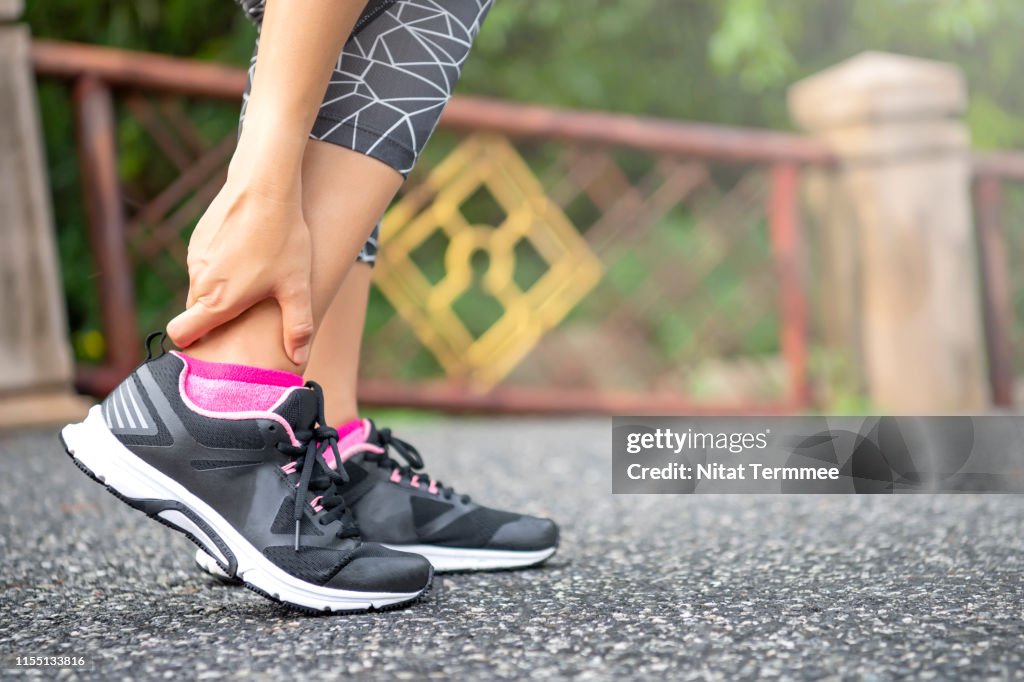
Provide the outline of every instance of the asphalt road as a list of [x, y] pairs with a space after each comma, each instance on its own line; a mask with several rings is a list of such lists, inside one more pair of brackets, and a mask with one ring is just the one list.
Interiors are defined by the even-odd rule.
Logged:
[[445, 576], [427, 601], [405, 611], [349, 617], [303, 617], [246, 590], [220, 584], [193, 569], [191, 543], [119, 502], [79, 472], [62, 451], [53, 432], [0, 435], [0, 651], [0, 656], [75, 655], [88, 661], [80, 671], [22, 671], [18, 674], [92, 678], [297, 678], [321, 675], [406, 679], [583, 678], [755, 679], [1022, 678], [1024, 666], [1024, 496], [611, 496], [609, 421], [500, 421], [448, 420], [412, 425], [397, 432], [424, 452], [430, 473], [485, 502], [552, 516], [563, 524], [564, 546], [548, 567], [527, 572]]

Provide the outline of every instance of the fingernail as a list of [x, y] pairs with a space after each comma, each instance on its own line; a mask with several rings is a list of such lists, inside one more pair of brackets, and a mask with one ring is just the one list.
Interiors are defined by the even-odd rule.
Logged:
[[295, 350], [294, 360], [295, 364], [300, 365], [304, 365], [308, 362], [309, 356], [309, 346], [303, 346]]

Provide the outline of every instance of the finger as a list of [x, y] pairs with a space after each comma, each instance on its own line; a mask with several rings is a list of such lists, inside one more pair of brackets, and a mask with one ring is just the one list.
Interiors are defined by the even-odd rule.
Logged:
[[190, 263], [188, 267], [189, 281], [189, 285], [187, 294], [185, 308], [191, 308], [194, 304], [203, 290], [200, 285], [203, 280], [203, 276], [205, 268], [203, 265]]
[[233, 300], [224, 297], [207, 294], [199, 296], [191, 306], [172, 320], [167, 327], [167, 332], [172, 341], [182, 348], [187, 347], [217, 327], [234, 319], [249, 307], [245, 301]]
[[283, 340], [286, 353], [294, 364], [302, 366], [308, 362], [314, 330], [314, 326], [309, 283], [305, 281], [291, 283], [280, 291], [276, 297], [281, 308], [283, 327]]

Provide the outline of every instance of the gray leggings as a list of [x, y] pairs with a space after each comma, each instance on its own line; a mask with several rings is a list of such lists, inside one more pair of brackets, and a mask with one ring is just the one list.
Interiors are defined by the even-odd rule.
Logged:
[[[371, 0], [338, 58], [310, 136], [360, 152], [386, 163], [404, 176], [408, 175], [433, 131], [459, 77], [468, 53], [493, 0]], [[376, 259], [379, 235], [379, 224], [373, 229], [357, 260], [372, 265]], [[259, 24], [265, 0], [238, 0], [247, 13]], [[241, 114], [243, 120], [256, 59], [254, 52]]]

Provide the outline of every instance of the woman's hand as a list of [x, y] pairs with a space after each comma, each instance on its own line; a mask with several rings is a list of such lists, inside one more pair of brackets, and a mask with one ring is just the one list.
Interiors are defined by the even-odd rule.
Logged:
[[291, 189], [258, 189], [248, 182], [233, 182], [230, 177], [199, 222], [190, 240], [187, 260], [190, 280], [186, 310], [171, 321], [167, 328], [168, 335], [179, 347], [187, 347], [217, 327], [235, 318], [252, 306], [269, 298], [277, 299], [282, 312], [284, 350], [293, 363], [302, 367], [307, 362], [314, 329], [310, 293], [311, 244], [308, 228], [303, 218], [298, 183]]

